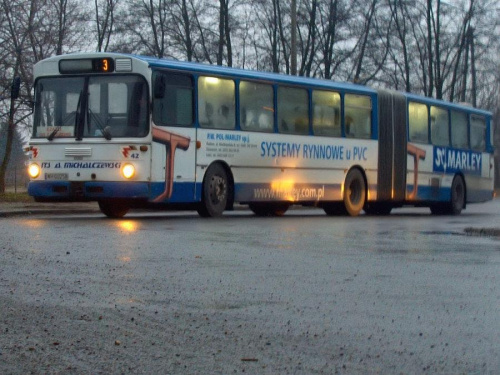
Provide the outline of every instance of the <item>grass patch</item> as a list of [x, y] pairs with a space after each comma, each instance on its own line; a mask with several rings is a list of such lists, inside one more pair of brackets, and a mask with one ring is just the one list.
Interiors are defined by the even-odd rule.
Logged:
[[0, 202], [17, 203], [24, 203], [33, 202], [33, 197], [29, 196], [27, 192], [18, 193], [10, 192], [5, 192], [4, 194], [0, 193]]

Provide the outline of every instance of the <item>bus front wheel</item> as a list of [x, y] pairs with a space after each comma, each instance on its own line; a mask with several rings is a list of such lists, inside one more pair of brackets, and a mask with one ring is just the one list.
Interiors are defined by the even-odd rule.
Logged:
[[129, 209], [129, 205], [125, 201], [117, 199], [112, 199], [108, 200], [104, 200], [98, 201], [99, 208], [103, 214], [110, 218], [122, 218], [128, 213]]
[[343, 199], [345, 211], [351, 216], [358, 216], [363, 208], [365, 204], [366, 196], [366, 186], [365, 181], [363, 175], [359, 169], [353, 169], [348, 172], [344, 184], [344, 194]]
[[200, 216], [205, 217], [216, 217], [221, 216], [227, 205], [229, 192], [227, 174], [223, 166], [219, 164], [214, 164], [209, 167], [205, 175], [203, 183], [202, 200], [197, 210]]

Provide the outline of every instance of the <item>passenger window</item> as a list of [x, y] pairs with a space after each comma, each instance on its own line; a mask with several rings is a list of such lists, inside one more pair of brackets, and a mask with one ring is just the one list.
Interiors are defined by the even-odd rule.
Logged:
[[292, 88], [288, 87], [279, 87], [278, 92], [278, 128], [281, 133], [296, 134], [304, 135], [309, 134], [308, 94], [307, 91], [303, 89]]
[[345, 94], [345, 116], [344, 120], [346, 137], [353, 138], [362, 138], [366, 139], [371, 138], [371, 115], [372, 111], [371, 98], [367, 96], [361, 95]]
[[235, 129], [235, 85], [233, 80], [211, 77], [199, 77], [198, 82], [198, 110], [200, 126], [206, 128]]
[[340, 107], [341, 105], [340, 94], [336, 92], [320, 91], [315, 90], [312, 94], [313, 118], [313, 129], [315, 135], [324, 136], [341, 136]]
[[408, 108], [409, 124], [409, 138], [411, 142], [425, 143], [429, 143], [428, 130], [428, 109], [427, 105], [413, 102], [409, 102]]
[[154, 88], [153, 111], [153, 120], [157, 125], [168, 126], [192, 126], [193, 122], [193, 81], [191, 76], [185, 75], [161, 72], [155, 72], [153, 75]]
[[471, 149], [479, 151], [484, 151], [486, 143], [485, 144], [486, 134], [486, 125], [484, 117], [472, 115], [470, 123], [470, 137]]
[[467, 114], [455, 111], [451, 111], [451, 136], [452, 146], [456, 148], [461, 148], [465, 149], [469, 147], [468, 142], [468, 125]]
[[273, 87], [269, 85], [245, 81], [241, 81], [239, 85], [240, 105], [240, 124], [242, 130], [269, 132], [273, 132], [274, 128], [274, 115], [273, 92]]
[[448, 111], [439, 107], [431, 106], [430, 113], [431, 138], [431, 142], [433, 145], [444, 146], [449, 146], [449, 122]]

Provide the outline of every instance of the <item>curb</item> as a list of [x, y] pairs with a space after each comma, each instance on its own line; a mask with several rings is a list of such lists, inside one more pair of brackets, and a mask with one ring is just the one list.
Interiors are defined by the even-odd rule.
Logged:
[[47, 203], [25, 202], [0, 202], [0, 218], [4, 218], [20, 216], [39, 215], [59, 215], [81, 213], [85, 214], [90, 213], [99, 213], [100, 211], [97, 205], [93, 202], [79, 203]]
[[78, 213], [79, 214], [89, 214], [100, 213], [100, 210], [81, 210], [75, 209], [77, 210], [57, 209], [28, 209], [24, 210], [4, 211], [0, 211], [0, 218], [5, 218], [22, 216], [39, 215], [55, 215], [74, 214]]

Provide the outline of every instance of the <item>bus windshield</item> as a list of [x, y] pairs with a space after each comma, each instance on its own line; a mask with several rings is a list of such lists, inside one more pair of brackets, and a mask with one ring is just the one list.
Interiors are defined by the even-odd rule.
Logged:
[[33, 132], [33, 137], [50, 139], [57, 138], [103, 138], [110, 139], [116, 137], [144, 137], [149, 133], [148, 118], [148, 91], [146, 81], [138, 76], [116, 76], [59, 77], [41, 78], [36, 82], [35, 91], [35, 108]]

